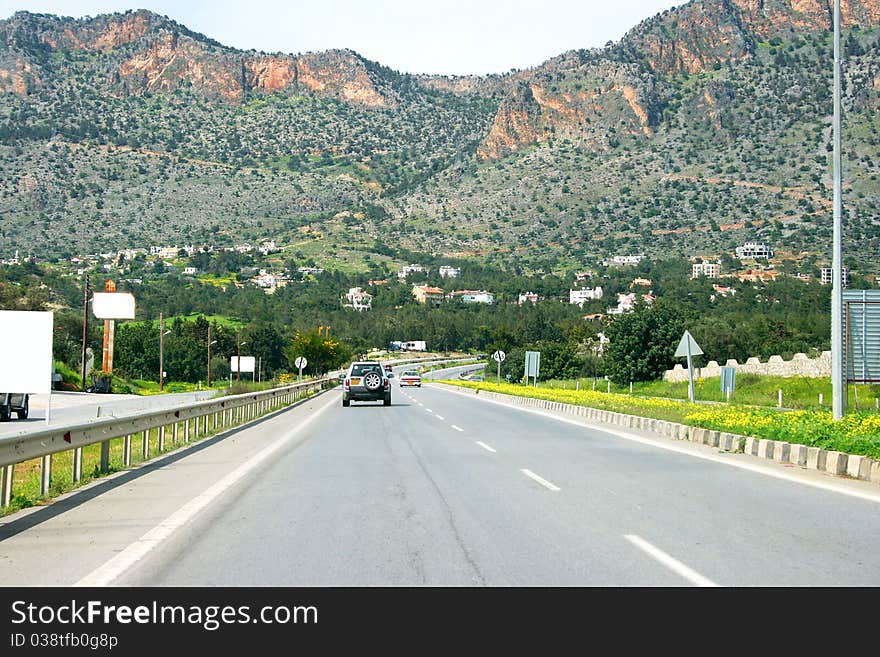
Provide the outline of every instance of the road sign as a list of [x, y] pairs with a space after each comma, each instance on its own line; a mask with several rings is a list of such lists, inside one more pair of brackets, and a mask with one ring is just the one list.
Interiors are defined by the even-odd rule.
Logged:
[[300, 356], [295, 359], [294, 363], [297, 368], [302, 369], [307, 365], [307, 359], [304, 357]]
[[525, 351], [525, 375], [528, 379], [529, 375], [535, 378], [535, 387], [537, 384], [537, 380], [540, 370], [540, 352], [534, 351]]
[[692, 360], [692, 356], [704, 354], [703, 352], [690, 333], [686, 330], [682, 338], [674, 355], [676, 357], [687, 357], [687, 361], [689, 376], [689, 386], [688, 391], [689, 401], [693, 403], [695, 399], [693, 369]]
[[239, 358], [238, 356], [230, 356], [230, 372], [251, 372], [251, 373], [255, 372], [256, 364], [256, 358], [252, 356], [243, 356]]
[[735, 390], [736, 367], [725, 367], [727, 366], [721, 368], [721, 390], [722, 396], [729, 400], [730, 396]]
[[680, 357], [701, 355], [704, 353], [689, 332], [686, 330], [682, 338], [674, 355], [676, 357]]
[[135, 319], [135, 298], [131, 293], [115, 292], [96, 293], [92, 297], [92, 306], [94, 317], [101, 319]]
[[501, 363], [505, 360], [506, 356], [505, 352], [501, 350], [496, 350], [491, 357], [496, 361], [497, 365], [497, 381], [500, 385], [500, 369]]

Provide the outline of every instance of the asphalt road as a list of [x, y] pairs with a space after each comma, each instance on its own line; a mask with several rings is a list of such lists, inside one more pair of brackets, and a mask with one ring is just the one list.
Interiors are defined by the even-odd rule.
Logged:
[[880, 489], [874, 483], [834, 481], [828, 476], [771, 464], [633, 431], [628, 439], [576, 420], [499, 405], [437, 385], [400, 389], [395, 383], [392, 407], [360, 402], [343, 409], [338, 388], [221, 439], [213, 439], [97, 484], [43, 508], [23, 511], [0, 524], [0, 576], [6, 585], [261, 586], [712, 586], [875, 586], [879, 584]]

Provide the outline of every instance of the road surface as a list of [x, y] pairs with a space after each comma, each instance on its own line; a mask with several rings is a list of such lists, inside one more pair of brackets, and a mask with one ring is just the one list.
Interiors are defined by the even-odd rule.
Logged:
[[475, 394], [428, 383], [417, 389], [394, 385], [392, 407], [366, 402], [342, 408], [338, 388], [246, 427], [171, 454], [151, 464], [103, 480], [47, 506], [14, 514], [0, 526], [0, 576], [6, 585], [263, 586], [873, 586], [880, 584], [880, 490], [874, 483], [840, 480], [816, 473], [627, 429], [630, 440], [577, 419], [484, 401]]

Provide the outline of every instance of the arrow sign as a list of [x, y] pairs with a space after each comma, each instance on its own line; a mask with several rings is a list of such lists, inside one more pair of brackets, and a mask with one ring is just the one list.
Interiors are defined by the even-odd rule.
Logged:
[[674, 357], [681, 357], [701, 355], [704, 353], [699, 346], [690, 333], [686, 330], [680, 342], [674, 355]]
[[500, 363], [504, 361], [506, 357], [505, 352], [501, 350], [497, 350], [492, 354], [491, 358], [497, 362]]
[[689, 377], [688, 398], [691, 403], [695, 403], [694, 376], [693, 371], [692, 356], [704, 354], [703, 352], [690, 333], [686, 330], [675, 353], [674, 357], [686, 357], [687, 361]]

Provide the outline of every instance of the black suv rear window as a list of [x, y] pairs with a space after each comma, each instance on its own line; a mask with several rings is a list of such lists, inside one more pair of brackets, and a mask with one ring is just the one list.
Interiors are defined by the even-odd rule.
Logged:
[[375, 372], [380, 373], [383, 371], [379, 365], [371, 365], [368, 364], [364, 365], [353, 365], [351, 376], [363, 376], [369, 372]]

